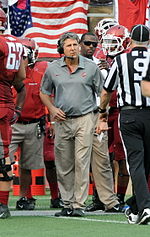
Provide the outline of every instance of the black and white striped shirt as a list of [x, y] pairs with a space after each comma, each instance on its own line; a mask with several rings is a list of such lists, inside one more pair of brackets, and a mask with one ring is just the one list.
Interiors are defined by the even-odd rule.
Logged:
[[116, 89], [117, 89], [118, 97], [118, 103], [119, 107], [130, 105], [132, 106], [136, 106], [149, 107], [150, 105], [150, 98], [142, 96], [140, 84], [142, 79], [145, 78], [148, 70], [148, 67], [150, 67], [150, 54], [145, 47], [134, 47], [130, 53], [124, 53], [116, 57], [115, 60], [107, 77], [104, 84], [104, 88], [106, 91], [111, 92]]

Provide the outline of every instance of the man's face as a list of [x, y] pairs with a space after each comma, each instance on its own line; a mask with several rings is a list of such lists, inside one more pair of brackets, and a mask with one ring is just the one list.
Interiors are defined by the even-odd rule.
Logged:
[[81, 49], [80, 54], [81, 52], [81, 55], [86, 57], [88, 58], [92, 58], [93, 55], [97, 46], [98, 42], [97, 38], [94, 36], [90, 35], [86, 35], [84, 38], [84, 40], [80, 43]]
[[63, 45], [64, 51], [64, 55], [70, 57], [77, 58], [79, 54], [79, 42], [78, 44], [77, 40], [71, 39], [66, 39], [64, 42], [64, 47]]

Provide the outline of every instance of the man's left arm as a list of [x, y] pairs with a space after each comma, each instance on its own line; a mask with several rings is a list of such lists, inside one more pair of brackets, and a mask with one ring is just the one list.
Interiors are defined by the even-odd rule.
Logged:
[[99, 134], [102, 132], [107, 131], [109, 128], [107, 122], [107, 108], [110, 101], [111, 96], [112, 92], [107, 92], [104, 88], [101, 93], [100, 100], [100, 109], [99, 118], [96, 129], [96, 133]]
[[17, 121], [18, 117], [21, 115], [21, 111], [24, 104], [26, 93], [25, 86], [23, 82], [23, 80], [26, 78], [26, 74], [24, 62], [22, 59], [19, 70], [18, 71], [15, 76], [15, 78], [13, 82], [13, 85], [17, 93], [17, 97], [16, 100], [14, 116], [11, 122], [12, 124]]
[[107, 107], [110, 101], [111, 95], [113, 91], [114, 89], [115, 91], [118, 82], [117, 77], [117, 64], [118, 63], [114, 62], [105, 81], [104, 84], [103, 89], [100, 96], [100, 110], [99, 121], [97, 125], [96, 131], [98, 134], [109, 129], [109, 128], [107, 124]]
[[143, 96], [150, 97], [150, 81], [142, 80], [141, 82], [141, 86], [142, 94]]

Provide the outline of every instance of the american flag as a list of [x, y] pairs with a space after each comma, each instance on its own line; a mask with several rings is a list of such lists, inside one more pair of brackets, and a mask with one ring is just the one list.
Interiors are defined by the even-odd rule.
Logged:
[[[11, 30], [12, 28], [11, 34], [18, 36], [23, 36], [27, 37], [32, 38], [38, 43], [39, 47], [39, 57], [50, 57], [52, 58], [59, 57], [59, 54], [57, 52], [57, 42], [61, 34], [65, 32], [70, 31], [77, 33], [79, 37], [88, 30], [87, 21], [87, 16], [88, 6], [89, 0], [28, 0], [18, 0], [18, 2], [13, 5], [9, 7], [10, 22]], [[26, 2], [25, 9], [20, 9], [18, 5], [22, 2]]]

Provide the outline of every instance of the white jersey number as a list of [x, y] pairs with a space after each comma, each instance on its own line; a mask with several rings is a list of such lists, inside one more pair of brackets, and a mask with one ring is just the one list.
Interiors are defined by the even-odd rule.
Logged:
[[23, 47], [21, 43], [15, 42], [7, 42], [9, 53], [8, 51], [8, 56], [7, 60], [6, 67], [8, 70], [18, 70], [20, 65], [21, 57], [23, 51]]
[[135, 59], [134, 63], [134, 67], [137, 72], [138, 73], [134, 73], [134, 80], [141, 81], [143, 77], [147, 76], [146, 75], [149, 63], [149, 54], [147, 52], [143, 52], [143, 56], [145, 56], [145, 58], [139, 58]]

